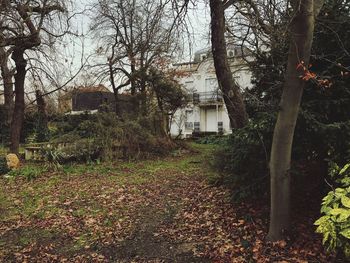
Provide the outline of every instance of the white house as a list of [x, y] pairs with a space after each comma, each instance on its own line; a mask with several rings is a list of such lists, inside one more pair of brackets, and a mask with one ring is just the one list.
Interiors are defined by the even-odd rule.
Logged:
[[[183, 63], [173, 65], [177, 71], [181, 72], [179, 81], [189, 95], [189, 102], [186, 107], [177, 111], [171, 121], [170, 133], [174, 137], [186, 138], [191, 137], [193, 133], [216, 134], [216, 133], [227, 134], [231, 133], [230, 123], [226, 108], [218, 85], [211, 53], [208, 48], [195, 53], [195, 57], [193, 62]], [[232, 74], [236, 81], [242, 89], [251, 87], [251, 74], [247, 65], [246, 59], [249, 58], [247, 49], [244, 59], [241, 46], [230, 46], [227, 51]]]

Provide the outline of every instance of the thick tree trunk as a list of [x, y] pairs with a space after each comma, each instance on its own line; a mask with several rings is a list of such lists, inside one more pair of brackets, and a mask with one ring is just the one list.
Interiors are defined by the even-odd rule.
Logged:
[[13, 93], [13, 74], [9, 68], [7, 63], [8, 61], [8, 56], [4, 48], [0, 48], [0, 63], [1, 75], [3, 80], [4, 90], [4, 102], [6, 114], [6, 118], [5, 122], [7, 126], [9, 126], [11, 122], [11, 120], [13, 109], [14, 104], [13, 99], [14, 98]]
[[213, 59], [219, 86], [223, 94], [224, 100], [230, 120], [232, 128], [240, 128], [245, 126], [248, 118], [239, 86], [235, 82], [231, 72], [227, 57], [227, 53], [225, 37], [225, 19], [223, 2], [220, 0], [210, 0], [211, 18], [211, 36]]
[[301, 0], [295, 8], [296, 13], [291, 24], [291, 37], [285, 81], [282, 95], [280, 103], [280, 109], [274, 131], [272, 144], [270, 164], [271, 186], [271, 200], [270, 223], [267, 239], [271, 241], [283, 240], [290, 229], [290, 170], [292, 146], [295, 127], [305, 82], [300, 76], [304, 75], [304, 70], [298, 66], [302, 61], [307, 69], [308, 67], [312, 44], [315, 20], [320, 8], [319, 3], [314, 4], [314, 0]]
[[24, 50], [20, 49], [16, 49], [12, 54], [12, 58], [15, 62], [16, 66], [15, 83], [15, 103], [12, 120], [11, 127], [11, 132], [10, 136], [11, 140], [11, 144], [10, 149], [11, 153], [18, 154], [19, 150], [20, 138], [24, 117], [24, 106], [25, 108], [24, 100], [24, 84], [26, 72], [26, 68], [27, 62], [24, 56]]

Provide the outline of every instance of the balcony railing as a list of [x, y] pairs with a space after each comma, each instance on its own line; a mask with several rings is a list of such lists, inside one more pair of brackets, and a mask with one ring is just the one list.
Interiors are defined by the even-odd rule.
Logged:
[[196, 92], [192, 94], [192, 100], [194, 104], [201, 103], [214, 103], [221, 102], [223, 101], [223, 97], [221, 92], [219, 91], [215, 91], [211, 92]]

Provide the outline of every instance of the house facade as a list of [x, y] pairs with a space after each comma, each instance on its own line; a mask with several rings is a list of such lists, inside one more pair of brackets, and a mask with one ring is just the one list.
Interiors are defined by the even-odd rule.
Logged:
[[[178, 110], [174, 115], [171, 121], [170, 132], [173, 137], [189, 138], [196, 134], [228, 134], [232, 132], [226, 107], [217, 80], [213, 60], [209, 49], [196, 52], [195, 57], [193, 62], [174, 64], [176, 71], [181, 72], [179, 81], [183, 86], [189, 98], [188, 103], [186, 107]], [[250, 57], [243, 53], [241, 47], [236, 46], [232, 46], [228, 48], [228, 57], [231, 71], [235, 80], [242, 89], [251, 88], [251, 75], [246, 61]]]

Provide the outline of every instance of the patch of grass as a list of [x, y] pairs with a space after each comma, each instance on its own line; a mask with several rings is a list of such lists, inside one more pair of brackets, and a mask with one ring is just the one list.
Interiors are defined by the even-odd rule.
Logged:
[[47, 172], [47, 169], [44, 167], [32, 164], [28, 164], [18, 169], [15, 169], [7, 173], [9, 174], [6, 174], [10, 177], [15, 177], [19, 176], [23, 177], [28, 180], [28, 181], [33, 180], [45, 173]]
[[115, 169], [116, 168], [112, 165], [108, 163], [98, 163], [92, 164], [94, 163], [90, 163], [88, 164], [68, 164], [63, 166], [63, 173], [65, 174], [72, 175], [76, 175], [93, 174], [106, 175], [113, 174]]
[[60, 184], [62, 180], [62, 178], [58, 176], [52, 176], [50, 177], [49, 177], [47, 181], [46, 181], [44, 185], [40, 185], [40, 188], [44, 187], [45, 190], [45, 188], [47, 189], [54, 188], [60, 185]]
[[[20, 222], [18, 221], [30, 222], [24, 229], [10, 230], [8, 234], [0, 237], [0, 254], [4, 251], [8, 255], [21, 251], [25, 247], [33, 246], [33, 253], [41, 253], [42, 246], [40, 242], [48, 245], [49, 253], [57, 254], [69, 258], [76, 255], [90, 253], [98, 248], [106, 238], [118, 238], [118, 242], [135, 232], [140, 240], [136, 242], [132, 241], [134, 248], [141, 244], [145, 244], [147, 252], [153, 250], [159, 239], [152, 234], [161, 222], [171, 224], [176, 220], [176, 216], [181, 208], [181, 197], [173, 196], [173, 192], [192, 175], [202, 175], [205, 170], [204, 166], [207, 162], [206, 152], [210, 156], [209, 152], [213, 145], [194, 145], [199, 154], [186, 151], [180, 152], [174, 156], [161, 159], [128, 162], [76, 164], [64, 165], [61, 170], [53, 172], [47, 170], [38, 164], [30, 163], [14, 173], [13, 177], [6, 179], [0, 179], [0, 218], [3, 223]], [[36, 226], [47, 226], [50, 230], [37, 230]], [[152, 193], [157, 193], [159, 187], [162, 197], [155, 197]], [[11, 212], [2, 213], [1, 208]], [[163, 249], [168, 251], [168, 244]], [[29, 177], [36, 180], [25, 180]]]
[[90, 212], [87, 208], [83, 207], [81, 207], [76, 210], [74, 210], [72, 214], [74, 215], [72, 216], [78, 217], [82, 217], [88, 215]]
[[15, 229], [8, 232], [5, 235], [1, 236], [0, 243], [0, 249], [4, 248], [13, 247], [18, 247], [22, 248], [34, 243], [46, 243], [51, 241], [55, 239], [59, 234], [57, 231], [45, 229], [37, 228], [18, 228], [20, 229]]
[[[21, 201], [19, 205], [21, 209], [20, 210], [22, 215], [26, 217], [32, 217], [36, 215], [38, 211], [41, 202], [42, 205], [44, 202], [44, 200], [39, 196], [33, 192], [31, 191], [25, 190], [21, 192]], [[42, 216], [42, 214], [39, 215]]]
[[6, 194], [5, 196], [5, 193], [4, 188], [3, 190], [1, 186], [0, 191], [0, 219], [2, 220], [4, 218], [8, 217], [10, 212], [10, 207], [11, 203]]
[[60, 207], [54, 206], [50, 205], [52, 206], [46, 206], [41, 210], [38, 212], [37, 217], [41, 218], [56, 217], [58, 215], [62, 215], [66, 213], [66, 211]]

